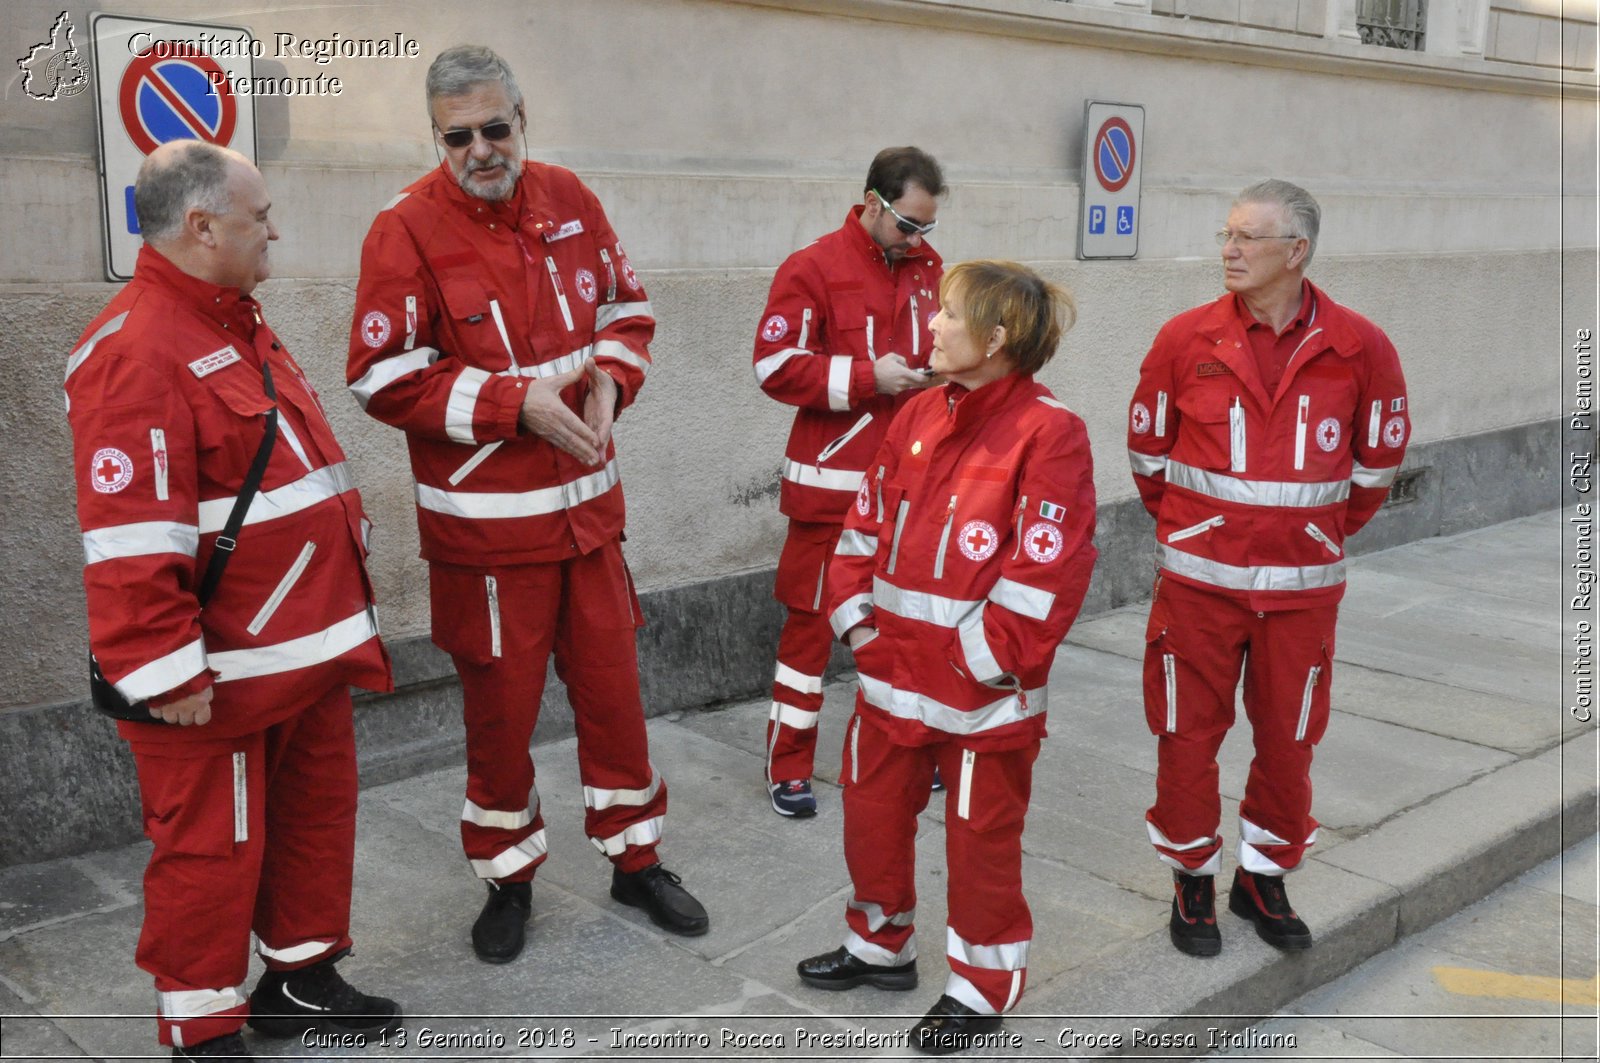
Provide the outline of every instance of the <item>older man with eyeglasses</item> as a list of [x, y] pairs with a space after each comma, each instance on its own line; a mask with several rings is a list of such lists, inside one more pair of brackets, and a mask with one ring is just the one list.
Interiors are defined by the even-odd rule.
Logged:
[[1406, 388], [1396, 350], [1381, 330], [1304, 279], [1320, 229], [1320, 207], [1307, 191], [1282, 180], [1265, 180], [1242, 191], [1219, 234], [1227, 295], [1169, 320], [1145, 358], [1130, 409], [1128, 440], [1135, 483], [1157, 526], [1155, 592], [1148, 624], [1143, 687], [1147, 724], [1158, 739], [1157, 794], [1146, 816], [1148, 837], [1175, 875], [1169, 934], [1176, 949], [1200, 957], [1221, 952], [1213, 883], [1221, 861], [1217, 752], [1234, 718], [1239, 679], [1256, 749], [1239, 812], [1238, 860], [1228, 907], [1276, 949], [1306, 950], [1314, 938], [1287, 900], [1283, 877], [1299, 866], [1319, 827], [1311, 812], [1311, 757], [1328, 724], [1337, 608], [1344, 591], [1344, 541], [1377, 513], [1403, 459], [1411, 433]]
[[780, 510], [791, 521], [777, 570], [775, 597], [788, 609], [779, 640], [772, 707], [767, 726], [766, 786], [772, 809], [783, 817], [813, 817], [817, 807], [811, 784], [824, 672], [834, 639], [821, 601], [826, 568], [858, 491], [866, 490], [866, 470], [895, 413], [914, 391], [931, 384], [929, 324], [937, 312], [942, 259], [924, 240], [937, 224], [938, 199], [946, 190], [938, 162], [917, 147], [891, 147], [879, 152], [868, 170], [861, 202], [853, 207], [841, 227], [791, 255], [778, 269], [757, 332], [753, 357], [756, 381], [770, 397], [796, 408], [782, 471]]
[[434, 643], [451, 655], [463, 689], [469, 771], [460, 833], [471, 867], [488, 884], [488, 898], [472, 929], [473, 950], [486, 963], [509, 963], [522, 950], [535, 871], [546, 858], [546, 834], [529, 747], [552, 652], [573, 708], [588, 837], [614, 865], [610, 895], [673, 933], [698, 936], [710, 926], [705, 910], [657, 859], [668, 789], [649, 759], [636, 660], [635, 629], [644, 622], [620, 547], [625, 508], [611, 436], [614, 418], [633, 402], [652, 363], [647, 347], [656, 326], [644, 289], [595, 195], [565, 168], [524, 160], [516, 143], [527, 126], [522, 95], [506, 62], [486, 47], [460, 46], [439, 54], [427, 73], [427, 104], [442, 165], [401, 193], [379, 213], [364, 244], [346, 376], [366, 412], [406, 432], [415, 479], [423, 558], [428, 562]]

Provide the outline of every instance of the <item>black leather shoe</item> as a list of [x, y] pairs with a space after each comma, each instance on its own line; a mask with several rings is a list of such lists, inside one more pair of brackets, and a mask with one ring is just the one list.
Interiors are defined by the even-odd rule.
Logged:
[[942, 995], [931, 1010], [910, 1032], [912, 1047], [926, 1054], [939, 1055], [949, 1054], [970, 1048], [974, 1035], [988, 1034], [998, 1030], [1002, 1018], [997, 1014], [981, 1014], [947, 995]]
[[531, 912], [531, 882], [491, 883], [488, 888], [488, 898], [472, 928], [471, 937], [475, 955], [484, 962], [494, 964], [509, 963], [521, 953], [525, 940], [525, 927]]
[[1174, 870], [1174, 895], [1169, 926], [1169, 932], [1173, 944], [1179, 951], [1189, 955], [1205, 957], [1217, 955], [1221, 950], [1221, 936], [1216, 922], [1214, 875], [1188, 875]]
[[631, 873], [625, 873], [614, 866], [610, 893], [612, 898], [625, 905], [643, 909], [657, 926], [682, 936], [700, 936], [709, 929], [709, 918], [703, 906], [681, 886], [681, 878], [658, 863]]
[[887, 990], [911, 990], [918, 985], [918, 977], [915, 960], [899, 966], [875, 965], [862, 960], [841, 947], [833, 951], [803, 960], [796, 967], [802, 981], [814, 987], [830, 990], [848, 990], [864, 984]]
[[254, 1057], [249, 1051], [239, 1032], [235, 1032], [207, 1040], [185, 1048], [174, 1047], [171, 1054], [172, 1059], [192, 1059], [199, 1058], [232, 1060], [236, 1063], [254, 1063]]
[[1258, 934], [1266, 943], [1281, 950], [1294, 951], [1309, 949], [1313, 943], [1312, 933], [1294, 911], [1288, 900], [1282, 877], [1257, 874], [1238, 868], [1230, 891], [1229, 908], [1233, 913], [1254, 923]]
[[375, 1037], [394, 1030], [403, 1020], [395, 1001], [362, 993], [345, 982], [334, 966], [349, 950], [343, 951], [312, 966], [289, 971], [266, 970], [250, 996], [251, 1014], [247, 1021], [251, 1028], [267, 1037], [299, 1036], [311, 1031], [339, 1034], [360, 1034]]

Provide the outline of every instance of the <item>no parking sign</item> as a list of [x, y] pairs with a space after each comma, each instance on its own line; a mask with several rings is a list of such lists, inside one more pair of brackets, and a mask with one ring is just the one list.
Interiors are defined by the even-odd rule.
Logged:
[[133, 186], [142, 160], [161, 143], [176, 139], [200, 139], [237, 150], [253, 161], [256, 155], [254, 101], [236, 97], [229, 85], [253, 75], [253, 54], [260, 47], [246, 29], [236, 27], [99, 14], [91, 18], [101, 159], [102, 205], [106, 276], [111, 280], [131, 279], [141, 241], [133, 203]]
[[1143, 106], [1090, 101], [1085, 106], [1085, 162], [1081, 191], [1079, 258], [1083, 259], [1130, 258], [1137, 256], [1144, 113]]

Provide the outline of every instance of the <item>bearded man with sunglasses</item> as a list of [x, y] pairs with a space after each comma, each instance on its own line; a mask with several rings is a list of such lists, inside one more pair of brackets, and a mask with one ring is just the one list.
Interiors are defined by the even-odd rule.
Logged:
[[938, 198], [947, 191], [936, 159], [909, 145], [880, 150], [869, 168], [861, 202], [852, 208], [841, 227], [791, 255], [777, 270], [757, 332], [753, 357], [756, 380], [770, 397], [797, 408], [787, 444], [781, 482], [780, 511], [791, 520], [777, 570], [775, 596], [788, 610], [779, 641], [771, 711], [767, 727], [766, 784], [772, 809], [784, 817], [810, 817], [818, 807], [810, 785], [824, 677], [834, 638], [821, 600], [826, 569], [858, 492], [867, 490], [866, 471], [896, 412], [912, 393], [931, 384], [929, 324], [938, 311], [942, 258], [924, 241], [937, 224]]
[[451, 655], [463, 689], [469, 779], [460, 828], [466, 856], [489, 893], [470, 935], [476, 955], [487, 963], [508, 963], [522, 950], [535, 871], [546, 857], [546, 836], [529, 748], [552, 652], [573, 709], [589, 839], [614, 864], [610, 895], [673, 933], [698, 936], [710, 926], [705, 910], [657, 859], [668, 788], [649, 760], [634, 640], [643, 617], [620, 549], [625, 509], [611, 437], [613, 419], [633, 402], [649, 369], [654, 317], [642, 286], [595, 195], [566, 169], [522, 159], [514, 144], [526, 131], [522, 95], [506, 62], [486, 47], [460, 46], [439, 54], [427, 74], [427, 106], [443, 156], [440, 167], [410, 186], [379, 213], [364, 244], [346, 377], [366, 412], [406, 432], [415, 479], [423, 558], [428, 562], [434, 643]]

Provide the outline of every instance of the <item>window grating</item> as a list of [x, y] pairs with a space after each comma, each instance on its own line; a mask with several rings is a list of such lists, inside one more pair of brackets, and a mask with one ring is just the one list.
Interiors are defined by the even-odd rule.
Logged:
[[1413, 51], [1423, 51], [1427, 0], [1358, 0], [1356, 21], [1359, 35], [1362, 43]]

